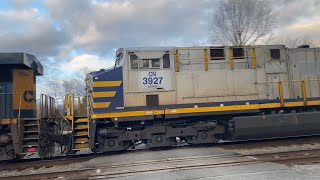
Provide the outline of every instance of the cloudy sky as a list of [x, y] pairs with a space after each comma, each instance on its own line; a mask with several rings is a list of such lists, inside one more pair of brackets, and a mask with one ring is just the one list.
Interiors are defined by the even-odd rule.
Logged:
[[[120, 47], [145, 46], [179, 46], [206, 45], [210, 44], [210, 23], [211, 15], [219, 0], [101, 0], [0, 0], [0, 52], [26, 52], [36, 55], [44, 65], [46, 76], [39, 81], [43, 84], [44, 78], [63, 79], [67, 76], [63, 72], [68, 71], [69, 76], [85, 67], [92, 69], [105, 68], [112, 65], [116, 49]], [[282, 42], [285, 38], [308, 36], [312, 41], [313, 45], [320, 46], [320, 0], [273, 0], [277, 24], [272, 42], [277, 43]]]

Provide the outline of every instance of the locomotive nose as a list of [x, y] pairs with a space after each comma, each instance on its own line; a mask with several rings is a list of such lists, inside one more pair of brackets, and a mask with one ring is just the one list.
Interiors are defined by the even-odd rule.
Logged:
[[89, 106], [93, 109], [94, 114], [104, 113], [117, 110], [119, 107], [123, 107], [123, 82], [122, 67], [118, 67], [110, 69], [99, 71], [88, 74], [89, 78], [87, 78], [88, 95], [90, 102], [91, 102]]

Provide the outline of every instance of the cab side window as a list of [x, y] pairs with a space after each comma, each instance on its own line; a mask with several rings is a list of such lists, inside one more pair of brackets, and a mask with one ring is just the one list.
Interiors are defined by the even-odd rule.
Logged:
[[130, 63], [131, 70], [132, 69], [165, 69], [170, 68], [170, 56], [168, 51], [160, 58], [140, 59], [139, 57], [132, 52], [129, 53]]
[[160, 68], [160, 59], [141, 59], [140, 62], [140, 66], [141, 70], [142, 68], [146, 69], [144, 68], [151, 68], [149, 69], [156, 68], [154, 69], [159, 68]]
[[141, 59], [140, 62], [140, 66], [141, 70], [143, 68], [149, 68], [149, 59]]
[[138, 69], [138, 57], [134, 54], [130, 54], [130, 61], [131, 69]]
[[170, 57], [168, 51], [167, 53], [163, 55], [163, 68], [170, 68]]
[[160, 59], [150, 59], [151, 63], [151, 68], [160, 68]]

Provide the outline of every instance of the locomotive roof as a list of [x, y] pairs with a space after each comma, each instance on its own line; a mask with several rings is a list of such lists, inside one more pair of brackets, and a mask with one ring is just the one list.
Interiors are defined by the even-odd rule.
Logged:
[[0, 65], [23, 65], [27, 67], [28, 68], [33, 69], [36, 75], [43, 75], [43, 67], [36, 57], [33, 55], [25, 53], [0, 53]]
[[151, 46], [149, 47], [135, 47], [121, 48], [117, 50], [116, 55], [118, 55], [122, 53], [123, 53], [124, 50], [129, 51], [134, 51], [132, 52], [139, 51], [169, 51], [173, 49], [175, 47], [173, 46]]
[[[169, 51], [173, 49], [174, 48], [178, 48], [175, 46], [152, 46], [148, 47], [135, 47], [119, 48], [116, 53], [117, 56], [125, 51], [134, 51], [132, 52], [139, 51]], [[251, 47], [280, 47], [285, 48], [285, 45], [280, 45], [274, 44], [276, 45], [252, 45]], [[191, 48], [195, 48], [212, 47], [220, 47], [218, 48], [225, 47], [238, 47], [236, 46], [188, 46]], [[249, 47], [251, 46], [242, 46], [245, 47]], [[183, 47], [177, 47], [179, 48], [183, 48]], [[184, 48], [188, 48], [189, 47], [185, 47]]]
[[128, 51], [149, 51], [147, 50], [152, 51], [160, 51], [165, 50], [167, 51], [172, 49], [173, 48], [175, 47], [173, 46], [152, 46], [150, 47], [135, 47], [123, 48], [126, 49]]

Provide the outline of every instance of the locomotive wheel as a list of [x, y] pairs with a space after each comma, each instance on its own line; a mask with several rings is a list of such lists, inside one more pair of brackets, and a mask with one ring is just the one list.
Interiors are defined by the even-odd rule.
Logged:
[[163, 136], [161, 135], [157, 135], [155, 139], [157, 143], [161, 143], [163, 140]]
[[110, 152], [119, 151], [123, 151], [128, 149], [131, 143], [131, 141], [120, 141], [116, 138], [108, 138], [110, 139], [105, 139], [104, 143], [102, 144], [100, 144], [99, 149], [98, 149], [95, 151], [102, 152]]
[[171, 147], [174, 143], [174, 141], [170, 138], [168, 138], [164, 135], [166, 134], [157, 134], [152, 136], [152, 139], [147, 140], [146, 145], [147, 148], [152, 148], [167, 147]]
[[109, 139], [108, 141], [107, 139], [107, 143], [108, 147], [114, 147], [115, 145], [115, 140], [113, 139]]
[[187, 142], [193, 145], [202, 144], [214, 144], [218, 142], [219, 140], [215, 134], [213, 134], [209, 131], [199, 131], [198, 134], [198, 136], [189, 137], [187, 138]]
[[208, 137], [208, 132], [205, 131], [200, 133], [201, 135], [200, 134], [201, 139], [206, 140]]

